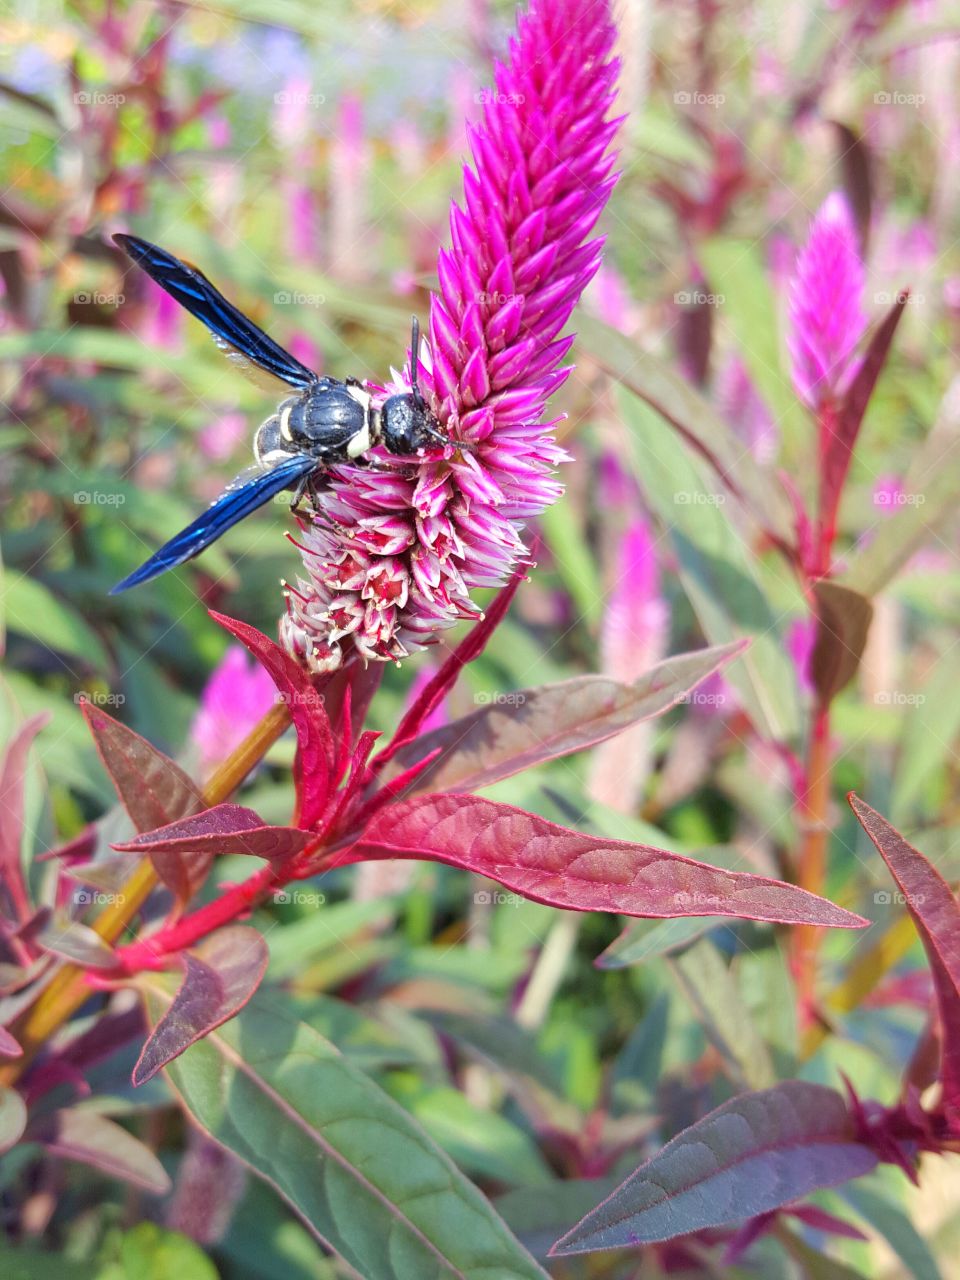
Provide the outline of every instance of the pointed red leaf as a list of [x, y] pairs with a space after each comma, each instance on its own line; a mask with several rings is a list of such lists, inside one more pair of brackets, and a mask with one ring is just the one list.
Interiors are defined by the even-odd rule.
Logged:
[[44, 1118], [27, 1130], [26, 1139], [42, 1144], [50, 1154], [92, 1166], [104, 1173], [155, 1194], [163, 1194], [171, 1189], [170, 1179], [157, 1157], [141, 1142], [119, 1124], [93, 1111], [61, 1109]]
[[312, 827], [322, 814], [335, 780], [335, 745], [323, 697], [306, 671], [273, 641], [248, 624], [211, 611], [211, 616], [243, 644], [271, 676], [281, 699], [286, 703], [297, 734], [298, 750], [295, 778], [298, 801], [296, 823], [304, 827]]
[[549, 1256], [560, 1257], [666, 1240], [698, 1230], [734, 1223], [766, 1213], [819, 1188], [832, 1186], [870, 1172], [878, 1162], [873, 1152], [856, 1141], [854, 1125], [843, 1097], [832, 1088], [799, 1081], [787, 1081], [770, 1089], [734, 1097], [672, 1139], [554, 1245]]
[[271, 860], [282, 860], [300, 852], [317, 838], [315, 833], [292, 827], [268, 825], [251, 809], [236, 804], [222, 804], [187, 818], [139, 835], [131, 841], [115, 843], [112, 847], [122, 852], [158, 852], [181, 853], [198, 850], [208, 857], [230, 854], [244, 854]]
[[144, 1083], [193, 1044], [239, 1012], [247, 1003], [261, 982], [269, 959], [269, 952], [263, 937], [251, 926], [237, 925], [219, 931], [202, 942], [195, 950], [185, 953], [186, 974], [183, 982], [169, 1008], [154, 1028], [134, 1068], [132, 1080], [136, 1086]]
[[601, 675], [589, 675], [512, 694], [503, 704], [490, 703], [471, 714], [425, 734], [396, 752], [391, 771], [406, 769], [431, 752], [440, 752], [438, 759], [411, 784], [406, 794], [423, 791], [474, 791], [533, 766], [590, 747], [611, 738], [634, 723], [657, 716], [677, 704], [694, 686], [748, 648], [749, 641], [742, 641], [672, 657], [653, 667], [636, 681], [626, 685]]
[[505, 616], [520, 584], [526, 577], [526, 567], [518, 570], [508, 584], [500, 591], [490, 607], [428, 682], [415, 701], [402, 718], [393, 738], [374, 762], [374, 768], [379, 769], [400, 749], [415, 738], [421, 725], [438, 705], [455, 682], [463, 668], [481, 654], [491, 636]]
[[0, 891], [6, 890], [17, 921], [23, 922], [31, 915], [31, 909], [22, 867], [22, 847], [24, 788], [25, 774], [28, 754], [35, 737], [48, 721], [50, 715], [42, 713], [33, 717], [20, 726], [7, 746], [0, 764]]
[[914, 921], [928, 957], [936, 991], [942, 1029], [941, 1077], [944, 1109], [956, 1120], [960, 1120], [960, 906], [950, 887], [927, 859], [878, 813], [851, 792], [848, 801], [868, 836], [883, 858], [903, 894], [904, 902]]
[[821, 462], [821, 509], [825, 512], [833, 512], [839, 500], [861, 425], [876, 383], [888, 357], [891, 344], [908, 298], [908, 291], [903, 291], [896, 299], [890, 311], [874, 332], [858, 369], [836, 413], [825, 455]]
[[[110, 716], [100, 707], [83, 701], [81, 708], [93, 736], [97, 751], [135, 828], [139, 831], [148, 831], [201, 809], [202, 800], [199, 788], [175, 762], [139, 735]], [[209, 869], [209, 859], [196, 851], [185, 854], [158, 854], [151, 859], [158, 876], [174, 894], [179, 904], [185, 903], [203, 882]]]
[[728, 871], [650, 846], [599, 837], [569, 830], [531, 813], [478, 796], [447, 794], [419, 797], [393, 805], [376, 816], [357, 843], [338, 858], [339, 863], [385, 858], [416, 858], [433, 860], [478, 872], [531, 899], [567, 909], [605, 911], [638, 916], [660, 917], [724, 915], [786, 923], [808, 923], [831, 927], [859, 927], [867, 921], [795, 886], [750, 873]]

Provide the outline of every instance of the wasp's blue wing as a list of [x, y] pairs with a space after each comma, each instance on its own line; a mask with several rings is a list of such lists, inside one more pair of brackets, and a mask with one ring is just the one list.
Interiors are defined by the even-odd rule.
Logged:
[[119, 234], [112, 237], [140, 267], [180, 304], [209, 328], [217, 342], [230, 353], [236, 353], [275, 378], [297, 388], [304, 388], [317, 380], [317, 375], [274, 341], [220, 293], [200, 271], [146, 240], [131, 235]]
[[230, 528], [283, 490], [302, 478], [318, 464], [316, 459], [304, 454], [296, 454], [248, 480], [243, 475], [224, 491], [204, 513], [151, 556], [144, 564], [111, 589], [110, 594], [114, 595], [147, 581], [197, 556]]

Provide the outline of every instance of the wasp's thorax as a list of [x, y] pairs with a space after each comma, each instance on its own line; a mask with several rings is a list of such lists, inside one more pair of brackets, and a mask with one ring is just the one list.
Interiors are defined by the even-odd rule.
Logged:
[[409, 456], [422, 449], [442, 447], [446, 439], [422, 398], [413, 391], [389, 397], [380, 409], [374, 408], [369, 392], [356, 380], [340, 383], [330, 379], [320, 379], [297, 396], [284, 400], [275, 412], [258, 428], [254, 442], [255, 455], [260, 466], [268, 466], [293, 453], [306, 453], [316, 457], [319, 463], [332, 464], [360, 459], [379, 443], [396, 455]]

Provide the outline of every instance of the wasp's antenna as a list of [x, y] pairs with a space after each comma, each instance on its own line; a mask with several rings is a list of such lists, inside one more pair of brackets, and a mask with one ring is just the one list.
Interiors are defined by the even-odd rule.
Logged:
[[410, 361], [410, 371], [411, 389], [417, 404], [423, 406], [425, 402], [419, 387], [418, 376], [420, 336], [420, 328], [418, 318], [414, 315], [412, 319]]

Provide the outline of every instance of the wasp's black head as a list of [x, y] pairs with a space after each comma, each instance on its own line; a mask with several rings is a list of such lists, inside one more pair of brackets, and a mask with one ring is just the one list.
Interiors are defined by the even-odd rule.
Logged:
[[386, 400], [381, 409], [381, 431], [383, 444], [390, 452], [400, 455], [411, 455], [422, 449], [443, 447], [448, 441], [439, 429], [435, 419], [420, 396], [415, 393], [406, 393], [392, 396]]

